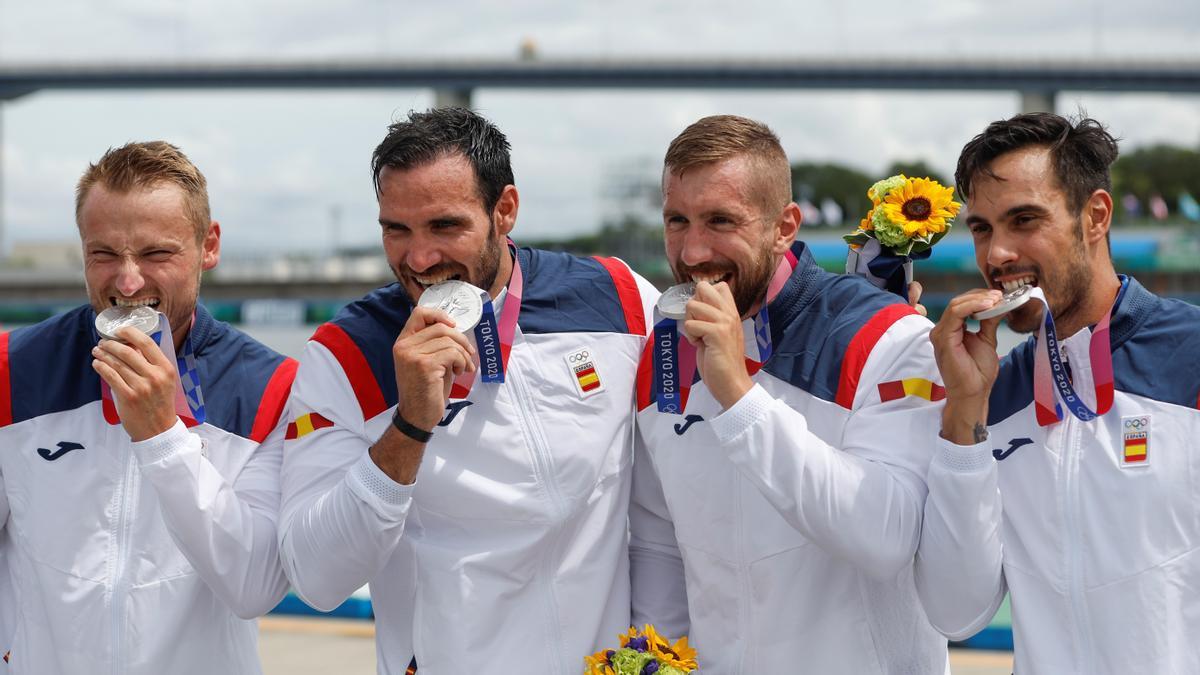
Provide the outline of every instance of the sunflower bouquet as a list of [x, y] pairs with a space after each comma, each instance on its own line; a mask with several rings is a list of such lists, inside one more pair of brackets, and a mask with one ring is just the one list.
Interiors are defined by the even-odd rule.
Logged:
[[872, 207], [855, 232], [843, 237], [850, 247], [845, 271], [864, 275], [877, 286], [906, 297], [908, 284], [912, 282], [912, 261], [929, 257], [931, 248], [949, 231], [961, 205], [953, 200], [953, 190], [927, 178], [912, 178], [899, 174], [877, 182], [868, 189], [867, 196], [872, 200]]
[[687, 637], [682, 637], [673, 644], [658, 634], [652, 625], [645, 624], [641, 633], [631, 626], [626, 634], [619, 635], [620, 647], [616, 649], [601, 650], [590, 656], [585, 657], [585, 675], [685, 675], [697, 670], [696, 650], [688, 646]]

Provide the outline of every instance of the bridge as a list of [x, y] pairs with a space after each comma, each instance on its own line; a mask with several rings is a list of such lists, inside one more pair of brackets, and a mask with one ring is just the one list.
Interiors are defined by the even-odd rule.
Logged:
[[479, 88], [578, 89], [943, 90], [1022, 92], [1026, 109], [1051, 109], [1057, 91], [1152, 92], [1200, 93], [1200, 60], [1061, 59], [863, 59], [803, 58], [781, 59], [553, 59], [523, 58], [507, 60], [331, 60], [307, 62], [57, 63], [0, 66], [0, 100], [12, 99], [41, 90], [162, 89], [433, 88], [442, 104], [469, 103], [471, 92]]
[[[470, 106], [473, 92], [480, 88], [529, 89], [710, 89], [737, 90], [920, 90], [1013, 91], [1020, 94], [1022, 111], [1053, 111], [1058, 91], [1200, 93], [1200, 60], [1060, 59], [835, 59], [831, 58], [743, 59], [540, 59], [528, 54], [525, 58], [502, 60], [330, 60], [305, 62], [53, 63], [0, 64], [0, 168], [3, 160], [3, 102], [44, 90], [95, 91], [100, 90], [433, 88], [436, 106]], [[4, 223], [0, 220], [0, 252], [4, 249]], [[3, 205], [3, 176], [0, 172], [0, 213]]]

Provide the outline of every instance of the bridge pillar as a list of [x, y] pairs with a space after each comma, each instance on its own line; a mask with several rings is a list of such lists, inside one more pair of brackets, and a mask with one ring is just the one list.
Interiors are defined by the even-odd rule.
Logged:
[[439, 88], [434, 90], [434, 108], [440, 108], [460, 107], [470, 109], [473, 90], [469, 87], [463, 88]]
[[1055, 112], [1055, 107], [1057, 91], [1053, 90], [1043, 90], [1039, 91], [1029, 90], [1020, 91], [1020, 111], [1024, 113], [1037, 112]]

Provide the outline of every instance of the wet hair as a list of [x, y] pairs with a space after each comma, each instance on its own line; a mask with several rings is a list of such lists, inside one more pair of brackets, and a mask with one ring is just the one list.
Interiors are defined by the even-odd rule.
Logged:
[[377, 196], [380, 192], [380, 175], [385, 168], [408, 170], [445, 157], [460, 155], [470, 163], [475, 173], [478, 194], [486, 212], [490, 214], [495, 207], [505, 187], [515, 184], [510, 159], [510, 146], [504, 134], [493, 124], [475, 112], [462, 108], [443, 108], [409, 113], [407, 119], [390, 125], [386, 136], [374, 151], [372, 158], [373, 180]]
[[964, 146], [959, 158], [955, 175], [957, 190], [964, 199], [970, 199], [973, 181], [981, 175], [993, 178], [999, 178], [990, 168], [993, 161], [1001, 155], [1028, 147], [1044, 147], [1048, 149], [1056, 178], [1072, 213], [1078, 213], [1096, 189], [1112, 190], [1110, 167], [1118, 156], [1118, 141], [1096, 120], [1082, 116], [1076, 121], [1051, 113], [1021, 113], [1009, 119], [994, 122]]
[[211, 219], [206, 179], [196, 166], [175, 145], [162, 141], [132, 142], [118, 148], [110, 148], [97, 162], [90, 165], [79, 180], [76, 189], [76, 220], [78, 225], [85, 200], [93, 187], [99, 185], [110, 191], [123, 194], [135, 189], [152, 188], [162, 183], [178, 186], [185, 193], [184, 210], [195, 229], [197, 241], [202, 242], [208, 231]]

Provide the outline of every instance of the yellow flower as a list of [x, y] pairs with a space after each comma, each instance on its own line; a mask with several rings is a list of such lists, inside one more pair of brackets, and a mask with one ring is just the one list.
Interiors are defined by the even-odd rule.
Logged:
[[907, 179], [904, 184], [891, 191], [884, 199], [880, 206], [889, 220], [901, 228], [907, 237], [923, 237], [933, 233], [940, 233], [946, 230], [948, 220], [953, 219], [962, 205], [952, 200], [954, 189], [944, 187], [928, 178]]
[[860, 223], [860, 229], [864, 231], [874, 231], [873, 219], [875, 214], [875, 210], [873, 207]]
[[584, 675], [615, 675], [615, 671], [609, 664], [607, 650], [601, 650], [590, 656], [584, 657], [586, 669]]
[[688, 671], [695, 670], [698, 666], [696, 660], [697, 651], [688, 646], [687, 636], [682, 637], [672, 645], [656, 631], [652, 625], [646, 624], [643, 631], [648, 640], [648, 647], [651, 652], [669, 665]]

